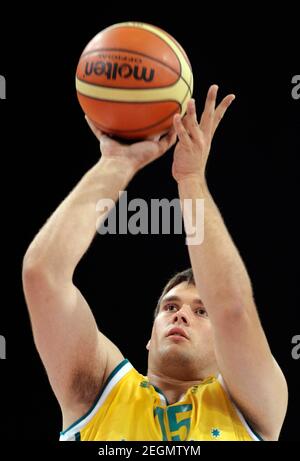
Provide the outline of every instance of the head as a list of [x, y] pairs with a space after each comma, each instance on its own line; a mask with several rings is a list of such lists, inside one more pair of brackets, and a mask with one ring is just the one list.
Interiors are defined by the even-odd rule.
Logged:
[[[169, 376], [188, 379], [196, 376], [202, 379], [217, 372], [213, 341], [212, 327], [205, 308], [195, 285], [192, 269], [188, 269], [173, 276], [165, 286], [154, 311], [154, 320], [151, 337], [146, 347], [149, 351], [148, 366], [148, 372], [154, 369], [168, 374]], [[178, 328], [177, 334], [171, 334], [174, 329]]]

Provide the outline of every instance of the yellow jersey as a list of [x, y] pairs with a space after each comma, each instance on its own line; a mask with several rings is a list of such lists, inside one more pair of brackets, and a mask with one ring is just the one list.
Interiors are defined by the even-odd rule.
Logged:
[[181, 400], [171, 405], [160, 389], [150, 383], [148, 378], [139, 373], [126, 358], [110, 374], [94, 404], [89, 411], [60, 434], [60, 441], [80, 440], [85, 441], [217, 441], [240, 441], [263, 440], [253, 430], [246, 421], [231, 399], [227, 391], [221, 376], [216, 377], [211, 376], [198, 384], [189, 388]]

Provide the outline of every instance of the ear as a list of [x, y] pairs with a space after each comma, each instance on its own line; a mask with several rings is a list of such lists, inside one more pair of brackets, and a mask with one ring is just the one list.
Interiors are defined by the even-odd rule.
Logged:
[[146, 346], [146, 348], [149, 352], [151, 340], [149, 340]]

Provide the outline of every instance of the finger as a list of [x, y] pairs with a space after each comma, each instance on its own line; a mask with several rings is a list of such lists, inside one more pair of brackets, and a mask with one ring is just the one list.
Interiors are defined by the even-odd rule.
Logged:
[[218, 85], [212, 85], [209, 89], [207, 95], [204, 110], [201, 117], [199, 125], [201, 130], [207, 135], [210, 135], [212, 131], [213, 127], [214, 116], [216, 99], [218, 89]]
[[191, 138], [196, 141], [199, 140], [200, 134], [199, 126], [198, 124], [196, 110], [195, 100], [191, 99], [188, 103], [187, 107], [187, 111], [186, 115], [183, 120], [183, 124]]
[[161, 154], [165, 152], [176, 143], [177, 136], [173, 126], [166, 135], [161, 138], [158, 142], [160, 149]]
[[214, 118], [212, 133], [212, 135], [214, 134], [227, 109], [235, 98], [235, 94], [229, 94], [231, 95], [227, 95], [217, 107], [215, 111]]
[[173, 120], [173, 124], [175, 132], [178, 137], [179, 141], [183, 144], [181, 145], [188, 147], [191, 143], [191, 139], [183, 123], [180, 114], [175, 114]]
[[160, 135], [154, 135], [156, 136], [151, 136], [146, 138], [146, 140], [157, 142], [159, 141], [160, 137]]
[[151, 141], [158, 142], [163, 135], [163, 133], [160, 133], [160, 134], [149, 136], [145, 138], [145, 140], [149, 140]]
[[85, 118], [90, 128], [99, 141], [100, 141], [101, 136], [103, 136], [103, 134], [95, 125], [92, 121], [92, 120], [85, 116]]

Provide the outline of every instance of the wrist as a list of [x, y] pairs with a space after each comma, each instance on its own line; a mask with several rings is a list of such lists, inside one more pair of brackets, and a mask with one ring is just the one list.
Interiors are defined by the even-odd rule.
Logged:
[[134, 168], [128, 161], [126, 158], [122, 159], [121, 157], [115, 158], [101, 157], [97, 164], [97, 168], [98, 168], [106, 174], [114, 177], [117, 177], [124, 181], [126, 184], [130, 182], [136, 172]]
[[183, 177], [178, 180], [177, 182], [179, 190], [189, 189], [191, 187], [196, 187], [200, 189], [203, 193], [204, 194], [208, 194], [209, 192], [208, 186], [206, 180], [205, 176], [195, 174], [195, 175], [191, 174]]

